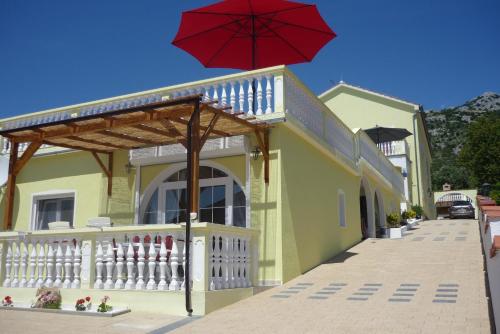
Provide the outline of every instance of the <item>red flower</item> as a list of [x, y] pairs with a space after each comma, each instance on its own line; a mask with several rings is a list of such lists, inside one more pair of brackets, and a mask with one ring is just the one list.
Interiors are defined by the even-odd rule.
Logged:
[[11, 296], [6, 296], [5, 298], [6, 300], [10, 300], [11, 298]]
[[90, 302], [91, 298], [92, 297], [88, 296], [84, 299], [88, 302]]

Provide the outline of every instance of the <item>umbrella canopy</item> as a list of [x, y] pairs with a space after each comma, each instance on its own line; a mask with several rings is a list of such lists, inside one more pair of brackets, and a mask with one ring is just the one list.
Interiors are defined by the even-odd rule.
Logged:
[[364, 131], [374, 142], [378, 144], [378, 143], [402, 140], [409, 136], [413, 134], [407, 130], [403, 128], [394, 128], [382, 127], [376, 126], [376, 127], [364, 130]]
[[204, 7], [184, 12], [178, 33], [172, 43], [195, 57], [206, 67], [228, 68], [248, 70], [261, 68], [284, 64], [292, 64], [306, 62], [310, 62], [321, 48], [336, 36], [320, 15], [315, 5], [305, 4], [290, 1], [278, 0], [226, 0]]

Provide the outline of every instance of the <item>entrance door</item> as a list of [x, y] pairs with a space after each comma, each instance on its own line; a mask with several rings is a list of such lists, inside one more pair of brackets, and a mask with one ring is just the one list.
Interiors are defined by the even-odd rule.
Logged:
[[[215, 223], [224, 225], [232, 223], [233, 189], [233, 181], [228, 177], [219, 177], [221, 178], [205, 179], [200, 180], [200, 210], [198, 214], [200, 222], [204, 222]], [[176, 182], [166, 182], [159, 187], [159, 209], [160, 215], [158, 224], [176, 224], [184, 222], [188, 219], [187, 210], [187, 181], [178, 181]]]
[[363, 239], [369, 238], [368, 237], [368, 222], [367, 205], [366, 196], [360, 196], [360, 211], [361, 223], [362, 235]]

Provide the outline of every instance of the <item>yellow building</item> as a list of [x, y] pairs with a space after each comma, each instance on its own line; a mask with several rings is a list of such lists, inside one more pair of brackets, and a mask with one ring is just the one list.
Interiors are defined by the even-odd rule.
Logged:
[[[269, 183], [264, 178], [264, 155], [254, 134], [208, 139], [201, 152], [200, 173], [200, 209], [193, 227], [192, 282], [194, 314], [203, 314], [252, 294], [254, 287], [282, 284], [307, 271], [367, 237], [374, 237], [384, 228], [386, 214], [399, 211], [404, 195], [403, 177], [362, 130], [353, 131], [295, 76], [284, 65], [70, 106], [2, 120], [2, 130], [28, 128], [41, 124], [77, 124], [80, 119], [109, 120], [112, 112], [173, 100], [183, 96], [199, 94], [204, 102], [214, 101], [215, 105], [248, 122], [264, 122], [269, 125]], [[99, 160], [89, 152], [57, 147], [42, 135], [41, 147], [17, 175], [14, 199], [12, 231], [0, 233], [3, 244], [0, 289], [20, 300], [33, 298], [35, 287], [45, 284], [62, 287], [64, 295], [72, 298], [84, 294], [96, 296], [104, 290], [112, 297], [116, 305], [151, 311], [151, 303], [168, 304], [156, 311], [183, 314], [182, 290], [185, 259], [184, 223], [188, 217], [186, 210], [186, 150], [181, 144], [155, 145], [146, 148], [114, 151], [112, 165], [106, 154], [97, 154]], [[164, 131], [184, 131], [186, 119], [172, 120], [173, 128], [148, 130], [157, 133]], [[92, 137], [78, 138], [78, 132], [72, 132], [73, 139], [95, 145], [97, 140]], [[2, 154], [3, 165], [12, 144], [4, 138]], [[4, 186], [1, 199], [0, 214], [4, 217], [6, 194]], [[67, 229], [47, 229], [62, 221], [68, 223]], [[29, 148], [21, 142], [19, 160]], [[115, 132], [114, 136], [131, 139], [131, 134]], [[134, 140], [147, 143], [152, 140], [143, 136]], [[108, 175], [112, 183], [112, 194], [108, 190]], [[104, 147], [117, 144], [101, 142]]]
[[423, 207], [425, 215], [430, 218], [435, 218], [435, 207], [433, 201], [430, 165], [431, 167], [431, 147], [429, 135], [426, 128], [425, 115], [421, 105], [416, 104], [341, 82], [334, 87], [320, 95], [320, 99], [340, 118], [351, 128], [357, 128], [366, 129], [378, 126], [400, 128], [406, 129], [413, 134], [401, 141], [382, 143], [378, 147], [385, 153], [394, 165], [403, 169], [405, 177], [405, 193], [407, 201], [412, 204], [417, 204]]

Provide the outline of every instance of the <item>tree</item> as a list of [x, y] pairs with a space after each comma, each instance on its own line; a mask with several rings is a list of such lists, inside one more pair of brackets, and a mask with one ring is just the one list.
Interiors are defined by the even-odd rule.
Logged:
[[464, 145], [459, 155], [459, 162], [471, 173], [471, 185], [477, 187], [484, 183], [494, 184], [500, 180], [500, 116], [498, 112], [478, 118], [474, 123], [471, 123], [467, 131]]

